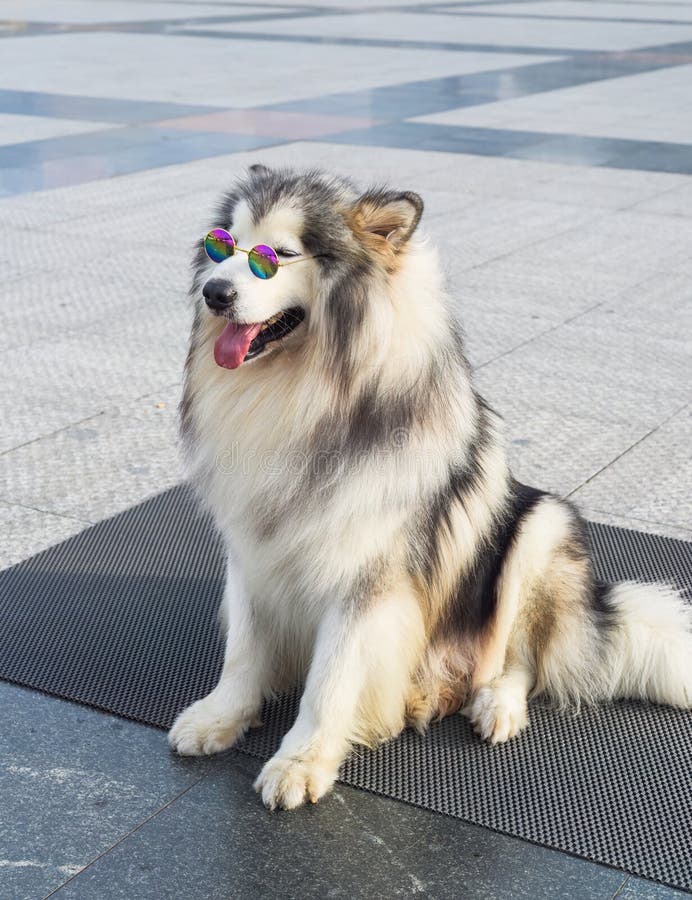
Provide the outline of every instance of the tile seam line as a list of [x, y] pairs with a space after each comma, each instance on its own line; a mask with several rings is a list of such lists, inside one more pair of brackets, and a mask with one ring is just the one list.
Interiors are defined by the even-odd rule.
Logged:
[[290, 34], [237, 31], [216, 32], [206, 28], [182, 27], [174, 32], [168, 32], [165, 36], [184, 36], [216, 39], [315, 44], [323, 46], [366, 46], [371, 48], [413, 50], [428, 50], [460, 53], [529, 55], [551, 57], [575, 58], [590, 55], [593, 51], [576, 48], [533, 46], [520, 47], [513, 45], [495, 45], [480, 42], [476, 44], [461, 42], [439, 41], [431, 40], [371, 38], [331, 35]]
[[[476, 18], [481, 17], [503, 19], [515, 19], [557, 22], [568, 22], [583, 21], [594, 24], [622, 24], [663, 25], [678, 27], [692, 26], [692, 20], [684, 19], [645, 19], [622, 17], [623, 18], [605, 17], [573, 16], [561, 16], [512, 12], [502, 13], [457, 8], [454, 12], [448, 14], [460, 18]], [[431, 11], [433, 15], [444, 15], [448, 13]]]
[[530, 337], [511, 348], [498, 354], [475, 367], [473, 371], [477, 371], [505, 357], [543, 337], [587, 314], [601, 307], [606, 301], [602, 300], [585, 309], [578, 312], [573, 315]]
[[1, 458], [15, 451], [31, 445], [45, 439], [56, 435], [71, 428], [82, 424], [105, 414], [105, 410], [100, 410], [96, 413], [92, 413], [81, 419], [70, 423], [55, 430], [23, 442], [0, 452], [0, 458]]
[[[557, 237], [561, 237], [567, 235], [573, 231], [583, 230], [584, 223], [579, 224], [571, 224], [563, 229], [554, 231], [548, 236], [544, 236], [521, 246], [499, 254], [481, 262], [461, 270], [462, 273], [473, 272], [519, 253], [522, 253], [528, 249], [553, 240]], [[603, 209], [600, 214], [591, 219], [591, 223], [610, 216], [617, 214], [618, 210], [607, 210]], [[631, 287], [637, 287], [639, 282]]]
[[617, 518], [621, 518], [662, 528], [669, 528], [680, 529], [688, 533], [692, 533], [692, 529], [688, 528], [684, 525], [676, 522], [663, 522], [656, 520], [631, 515], [614, 510], [605, 510], [586, 504], [583, 507], [587, 514], [586, 518], [589, 518], [588, 513], [600, 514]]
[[[3, 36], [10, 37], [92, 33], [102, 31], [112, 32], [129, 31], [164, 34], [167, 27], [185, 23], [205, 25], [224, 24], [228, 22], [262, 22], [265, 16], [259, 14], [234, 16], [230, 11], [228, 14], [219, 14], [203, 16], [180, 16], [180, 18], [164, 18], [118, 21], [83, 22], [37, 21], [14, 19], [0, 19], [0, 25], [24, 29], [25, 30]], [[350, 15], [353, 11], [325, 10], [316, 14], [310, 9], [305, 10], [272, 14], [274, 20], [286, 20], [325, 16]]]
[[22, 509], [33, 511], [63, 519], [67, 521], [74, 522], [88, 526], [95, 524], [92, 520], [77, 517], [63, 513], [57, 512], [51, 509], [46, 509], [15, 501], [4, 497], [0, 497], [0, 502], [9, 506], [19, 507]]
[[[223, 24], [227, 22], [262, 22], [264, 18], [260, 13], [237, 17], [230, 13], [226, 15], [192, 16], [186, 19], [183, 15], [180, 19], [163, 18], [127, 21], [71, 23], [56, 21], [42, 22], [24, 21], [20, 19], [0, 19], [0, 24], [12, 27], [25, 26], [24, 30], [0, 35], [0, 37], [24, 37], [90, 33], [105, 31], [109, 33], [118, 32], [157, 33], [167, 37], [166, 27], [189, 22], [193, 24]], [[349, 8], [345, 5], [340, 7], [308, 7], [298, 4], [285, 12], [272, 13], [273, 20], [297, 20], [307, 18], [335, 18], [363, 14], [386, 13], [392, 12], [392, 6], [381, 6]], [[398, 13], [409, 12], [409, 8], [403, 6], [393, 8]], [[423, 5], [422, 14], [428, 13], [433, 9], [433, 5]], [[159, 31], [154, 31], [154, 26], [158, 26]]]
[[626, 455], [636, 447], [689, 407], [689, 403], [685, 403], [664, 419], [649, 430], [623, 451], [617, 455], [591, 475], [586, 478], [583, 482], [563, 496], [564, 499], [568, 499], [601, 474], [607, 469]]
[[[638, 200], [619, 208], [624, 211], [632, 211], [662, 217], [687, 218], [686, 214], [674, 213], [663, 213], [650, 210], [638, 210], [637, 207], [641, 205], [667, 196], [674, 193], [684, 187], [689, 185], [685, 183], [679, 183], [666, 188], [662, 191], [658, 191], [649, 197]], [[692, 176], [686, 176], [682, 176], [692, 180]]]
[[[0, 458], [1, 458], [15, 451], [52, 437], [72, 428], [98, 418], [105, 415], [110, 411], [108, 406], [79, 420], [72, 422], [53, 431], [24, 442], [7, 449], [0, 452]], [[115, 401], [113, 405], [119, 402], [135, 403], [181, 384], [180, 380], [168, 383], [152, 391], [148, 391], [143, 394], [130, 398], [126, 398], [122, 401]]]
[[620, 885], [617, 889], [611, 896], [608, 900], [616, 900], [622, 893], [624, 889], [631, 879], [632, 875], [627, 874]]
[[[474, 372], [505, 357], [543, 337], [603, 306], [608, 300], [602, 300], [586, 308], [542, 331], [511, 348], [474, 367]], [[614, 299], [618, 299], [625, 293], [632, 291], [651, 280], [652, 276], [645, 276], [640, 280], [619, 291]], [[499, 257], [480, 264], [472, 269], [478, 269], [505, 257]], [[567, 232], [562, 232], [555, 236], [563, 235]], [[614, 214], [620, 211], [615, 209]], [[541, 243], [542, 239], [535, 243]], [[512, 251], [510, 254], [520, 251]], [[579, 227], [575, 226], [573, 230]]]
[[[34, 21], [18, 19], [0, 19], [0, 24], [12, 26], [28, 26], [28, 32], [34, 27], [38, 30], [49, 29], [51, 34], [80, 33], [103, 29], [113, 31], [141, 26], [143, 30], [151, 30], [145, 26], [158, 25], [162, 27], [186, 21], [205, 23], [241, 22], [264, 21], [264, 15], [257, 13], [234, 15], [232, 9], [238, 3], [211, 4], [221, 9], [230, 7], [228, 14], [216, 14], [204, 16], [182, 16], [178, 19], [164, 18], [107, 22], [86, 22]], [[280, 20], [311, 18], [333, 18], [396, 12], [400, 14], [444, 14], [435, 2], [393, 6], [385, 5], [366, 5], [350, 7], [347, 0], [339, 6], [309, 6], [299, 3], [283, 7], [268, 3], [257, 3], [258, 8], [267, 7], [273, 9], [272, 18]], [[449, 4], [453, 10], [473, 3]], [[21, 32], [13, 36], [24, 36], [27, 32]], [[178, 4], [184, 4], [184, 0], [177, 0]], [[469, 11], [473, 16], [481, 13]], [[530, 0], [518, 0], [518, 2], [530, 2]], [[501, 1], [493, 0], [493, 4]]]
[[67, 880], [44, 896], [42, 900], [47, 900], [55, 895], [85, 872], [129, 838], [143, 828], [185, 795], [202, 781], [204, 776], [200, 777], [139, 823], [115, 842], [92, 859], [82, 868]]

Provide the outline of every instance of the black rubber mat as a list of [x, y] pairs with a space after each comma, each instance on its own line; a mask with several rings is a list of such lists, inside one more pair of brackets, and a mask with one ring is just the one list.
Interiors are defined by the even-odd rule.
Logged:
[[[343, 767], [344, 782], [686, 889], [692, 889], [692, 713], [628, 702], [584, 710], [579, 716], [562, 715], [533, 703], [530, 728], [508, 744], [492, 748], [476, 739], [462, 716], [452, 716], [434, 726], [424, 738], [410, 731], [374, 752], [358, 750]], [[222, 589], [223, 569], [219, 542], [185, 487], [178, 487], [101, 524], [0, 574], [0, 678], [165, 728], [181, 708], [213, 688], [223, 653], [214, 621]], [[601, 525], [589, 526], [599, 572], [605, 580], [636, 578], [676, 583], [689, 592], [692, 587], [692, 544]], [[249, 734], [241, 749], [262, 759], [272, 753], [296, 712], [296, 697], [287, 697], [265, 710], [265, 726]]]

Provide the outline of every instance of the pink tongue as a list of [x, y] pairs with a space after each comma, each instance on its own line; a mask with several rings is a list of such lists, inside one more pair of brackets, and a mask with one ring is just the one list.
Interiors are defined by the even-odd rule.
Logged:
[[239, 324], [230, 321], [215, 342], [214, 349], [214, 357], [217, 364], [222, 367], [229, 369], [235, 369], [241, 365], [248, 351], [249, 346], [261, 329], [261, 323], [251, 324]]

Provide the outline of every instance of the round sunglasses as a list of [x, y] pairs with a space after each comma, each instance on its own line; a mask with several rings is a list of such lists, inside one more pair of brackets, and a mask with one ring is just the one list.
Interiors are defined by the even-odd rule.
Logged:
[[274, 277], [277, 273], [279, 268], [309, 259], [315, 258], [302, 256], [296, 259], [281, 262], [275, 250], [267, 245], [257, 245], [248, 250], [239, 247], [230, 233], [223, 229], [217, 228], [209, 232], [204, 239], [204, 248], [207, 255], [213, 262], [220, 263], [234, 255], [238, 251], [247, 254], [250, 271], [259, 279], [268, 279]]

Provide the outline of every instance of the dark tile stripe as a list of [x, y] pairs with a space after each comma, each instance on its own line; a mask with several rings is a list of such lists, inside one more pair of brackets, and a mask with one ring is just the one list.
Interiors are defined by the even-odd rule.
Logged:
[[563, 16], [533, 13], [522, 13], [513, 11], [507, 12], [495, 12], [482, 10], [449, 9], [451, 10], [429, 10], [428, 12], [435, 15], [452, 15], [459, 17], [477, 18], [526, 19], [544, 20], [554, 22], [582, 21], [596, 23], [634, 24], [686, 26], [692, 25], [692, 20], [684, 19], [665, 19], [622, 17], [610, 17], [577, 15]]
[[438, 41], [422, 39], [390, 40], [379, 38], [363, 38], [327, 35], [293, 34], [272, 34], [264, 32], [220, 32], [207, 29], [181, 28], [174, 31], [176, 35], [199, 37], [222, 40], [246, 40], [285, 43], [312, 44], [339, 46], [356, 46], [397, 49], [430, 50], [449, 52], [499, 53], [510, 54], [562, 56], [587, 54], [593, 51], [539, 46], [500, 46], [492, 44], [473, 43], [450, 41]]
[[135, 129], [122, 129], [90, 135], [78, 135], [0, 147], [0, 198], [40, 190], [79, 184], [110, 177], [220, 156], [280, 144], [283, 139], [236, 134], [178, 131], [151, 128]]
[[119, 99], [79, 96], [7, 89], [0, 89], [0, 113], [9, 113], [65, 119], [115, 123], [152, 122], [168, 118], [202, 114], [218, 111], [221, 107], [214, 107], [153, 101], [138, 101]]
[[527, 96], [534, 94], [642, 73], [684, 64], [684, 57], [668, 56], [660, 57], [654, 54], [609, 54], [592, 53], [563, 59], [476, 73], [417, 81], [391, 86], [323, 96], [271, 105], [270, 109], [327, 114], [366, 116], [382, 119], [403, 119]]
[[164, 157], [172, 147], [172, 155], [176, 156], [175, 147], [192, 146], [202, 151], [199, 157], [229, 153], [274, 144], [284, 139], [249, 135], [212, 132], [200, 132], [178, 129], [134, 126], [101, 131], [88, 134], [77, 134], [4, 146], [0, 146], [0, 167], [11, 167], [24, 166], [53, 160], [95, 155], [104, 156], [123, 151], [149, 155], [158, 152]]
[[692, 146], [684, 144], [595, 137], [502, 129], [494, 129], [409, 122], [383, 123], [372, 128], [333, 135], [321, 140], [338, 143], [506, 157], [573, 164], [592, 165], [644, 171], [661, 171], [682, 174], [692, 174]]

